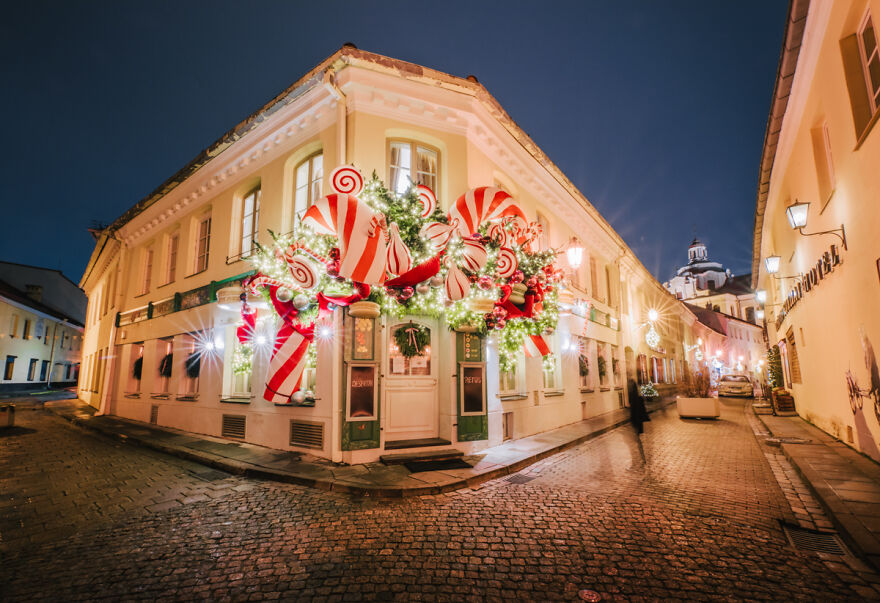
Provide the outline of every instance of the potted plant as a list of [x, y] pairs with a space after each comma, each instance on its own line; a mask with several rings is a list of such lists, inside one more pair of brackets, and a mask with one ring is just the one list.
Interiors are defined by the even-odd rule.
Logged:
[[720, 406], [717, 398], [711, 396], [709, 392], [710, 388], [709, 376], [707, 370], [698, 370], [693, 372], [685, 371], [684, 395], [679, 395], [677, 399], [677, 410], [680, 417], [685, 418], [718, 418], [720, 414]]
[[578, 356], [579, 370], [579, 376], [584, 377], [589, 376], [590, 372], [590, 368], [589, 359], [582, 354]]

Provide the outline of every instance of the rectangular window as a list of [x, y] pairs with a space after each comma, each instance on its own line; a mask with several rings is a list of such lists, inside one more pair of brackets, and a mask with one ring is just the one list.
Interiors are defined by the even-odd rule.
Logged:
[[140, 293], [145, 294], [149, 292], [151, 283], [151, 277], [153, 262], [153, 248], [145, 250], [143, 263], [142, 274], [141, 289]]
[[499, 371], [499, 393], [502, 395], [515, 395], [521, 393], [520, 381], [524, 360], [521, 354], [518, 354], [509, 371]]
[[200, 221], [197, 228], [196, 255], [195, 269], [194, 273], [198, 273], [207, 269], [210, 249], [211, 217], [207, 216]]
[[173, 339], [163, 339], [158, 342], [157, 347], [159, 363], [157, 367], [159, 391], [155, 393], [165, 394], [169, 393], [170, 380], [173, 370]]
[[30, 333], [31, 321], [27, 319], [24, 320], [23, 335], [23, 339], [27, 340], [30, 339]]
[[252, 254], [255, 248], [259, 227], [259, 216], [261, 193], [261, 189], [258, 188], [253, 190], [243, 198], [242, 203], [241, 240], [240, 252], [242, 257], [246, 257]]
[[27, 377], [29, 381], [33, 381], [35, 377], [36, 373], [36, 368], [38, 361], [37, 359], [31, 359], [29, 362], [28, 373], [28, 377]]
[[820, 126], [811, 130], [811, 134], [815, 167], [818, 184], [820, 201], [823, 208], [831, 196], [835, 187], [835, 179], [828, 126], [827, 122]]
[[858, 33], [859, 51], [870, 104], [871, 113], [876, 112], [880, 103], [880, 55], [878, 49], [877, 42], [870, 12], [867, 12], [864, 18]]
[[17, 314], [13, 314], [11, 317], [10, 326], [10, 336], [14, 338], [17, 334], [19, 318]]
[[308, 158], [298, 165], [295, 171], [295, 198], [294, 203], [295, 223], [297, 223], [308, 208], [322, 197], [323, 167], [323, 155], [319, 153]]
[[389, 141], [389, 188], [399, 194], [404, 194], [412, 184], [421, 184], [427, 186], [438, 196], [437, 186], [438, 178], [438, 152], [426, 146], [408, 141]]
[[40, 375], [40, 381], [46, 381], [47, 375], [49, 364], [49, 360], [44, 360], [41, 362]]
[[173, 282], [176, 277], [176, 269], [178, 256], [179, 240], [179, 233], [175, 233], [168, 238], [166, 271], [165, 278], [165, 284]]
[[131, 366], [128, 391], [134, 393], [140, 392], [143, 373], [143, 353], [144, 347], [142, 343], [132, 344], [131, 355]]
[[184, 360], [183, 373], [180, 386], [180, 393], [185, 396], [197, 396], [199, 389], [199, 379], [201, 367], [201, 352], [198, 345], [198, 340], [204, 339], [204, 334], [197, 334], [195, 335], [185, 335], [183, 343]]
[[591, 289], [591, 294], [594, 299], [599, 299], [598, 277], [597, 270], [597, 265], [595, 257], [590, 256], [590, 267]]
[[4, 380], [13, 380], [14, 366], [16, 356], [7, 355], [6, 359], [4, 375]]

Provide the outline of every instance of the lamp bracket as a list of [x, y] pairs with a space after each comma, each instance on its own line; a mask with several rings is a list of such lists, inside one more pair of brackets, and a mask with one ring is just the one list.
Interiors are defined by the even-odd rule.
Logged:
[[813, 236], [827, 234], [832, 234], [838, 237], [841, 241], [844, 249], [848, 250], [846, 238], [845, 233], [845, 229], [843, 223], [839, 229], [835, 229], [829, 230], [810, 233], [806, 233], [803, 231], [804, 227], [797, 228], [801, 235], [806, 236]]

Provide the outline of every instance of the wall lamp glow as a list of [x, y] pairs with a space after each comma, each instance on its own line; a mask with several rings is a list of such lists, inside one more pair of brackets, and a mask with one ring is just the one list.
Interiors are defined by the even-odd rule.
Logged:
[[803, 232], [808, 220], [808, 211], [810, 203], [801, 203], [797, 202], [787, 208], [786, 213], [789, 222], [792, 229], [798, 230], [799, 233], [804, 236], [810, 236], [828, 234], [832, 234], [838, 237], [841, 241], [844, 249], [847, 249], [847, 244], [844, 226], [842, 223], [839, 229], [834, 229], [811, 233], [807, 233]]
[[584, 249], [577, 237], [572, 237], [566, 247], [566, 255], [569, 265], [574, 269], [578, 269], [582, 262]]
[[756, 318], [759, 320], [763, 320], [765, 316], [765, 314], [764, 310], [757, 310], [755, 313]]
[[768, 274], [775, 278], [780, 280], [785, 279], [796, 279], [801, 277], [799, 276], [776, 276], [779, 270], [781, 260], [781, 256], [773, 255], [765, 258], [765, 267]]
[[648, 314], [648, 320], [651, 322], [655, 322], [659, 319], [659, 315], [656, 309], [649, 309]]

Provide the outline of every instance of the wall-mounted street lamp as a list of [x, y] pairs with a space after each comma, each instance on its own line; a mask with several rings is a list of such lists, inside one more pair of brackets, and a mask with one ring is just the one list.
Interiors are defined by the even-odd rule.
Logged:
[[765, 290], [757, 290], [756, 293], [756, 299], [759, 304], [763, 305], [766, 301], [767, 295]]
[[576, 270], [582, 263], [584, 249], [580, 241], [577, 237], [572, 237], [569, 241], [560, 251], [565, 250], [566, 256], [569, 264], [571, 268]]
[[755, 312], [756, 319], [761, 320], [763, 320], [765, 316], [765, 313], [763, 309], [760, 309]]
[[827, 234], [832, 234], [840, 238], [844, 249], [847, 249], [847, 245], [844, 226], [842, 223], [839, 229], [835, 229], [811, 233], [807, 233], [803, 232], [808, 220], [808, 211], [810, 203], [800, 203], [796, 202], [787, 208], [786, 213], [789, 222], [792, 229], [798, 230], [799, 233], [804, 236], [811, 236]]
[[781, 256], [776, 255], [765, 257], [765, 268], [769, 275], [779, 280], [788, 279], [797, 279], [802, 277], [800, 275], [794, 276], [777, 276], [779, 269], [781, 260]]

